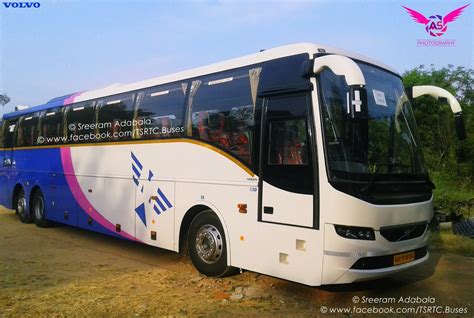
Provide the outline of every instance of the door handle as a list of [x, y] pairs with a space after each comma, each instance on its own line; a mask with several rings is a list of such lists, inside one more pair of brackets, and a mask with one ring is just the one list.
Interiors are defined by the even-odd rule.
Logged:
[[269, 207], [265, 206], [264, 209], [264, 213], [267, 214], [273, 214], [274, 210], [274, 209], [273, 207]]
[[11, 159], [7, 158], [6, 160], [5, 158], [3, 162], [4, 166], [11, 166], [12, 164], [12, 163]]

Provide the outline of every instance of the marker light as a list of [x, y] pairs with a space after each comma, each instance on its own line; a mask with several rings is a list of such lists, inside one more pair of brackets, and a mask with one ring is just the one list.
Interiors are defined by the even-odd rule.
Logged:
[[335, 227], [336, 233], [340, 236], [348, 239], [369, 240], [375, 240], [375, 234], [373, 229], [364, 227], [345, 226], [341, 225], [334, 225]]
[[240, 213], [244, 214], [247, 213], [247, 204], [241, 204], [243, 203], [237, 205], [237, 206], [239, 210], [239, 214]]

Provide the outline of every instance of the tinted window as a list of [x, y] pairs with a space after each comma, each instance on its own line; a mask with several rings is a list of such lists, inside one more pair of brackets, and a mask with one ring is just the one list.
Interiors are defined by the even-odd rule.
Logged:
[[170, 137], [178, 137], [184, 135], [184, 125], [183, 121], [185, 96], [187, 87], [187, 84], [183, 83], [150, 88], [139, 93], [137, 99], [137, 115], [134, 122], [134, 139], [150, 139]]
[[95, 117], [96, 110], [94, 106], [96, 104], [92, 101], [80, 103], [69, 106], [66, 109], [66, 120], [68, 135], [68, 139], [70, 143], [79, 143], [90, 142], [91, 140], [90, 136], [97, 134], [97, 128], [95, 124]]
[[[311, 146], [310, 127], [311, 129], [309, 112], [310, 106], [310, 95], [294, 94], [289, 95], [270, 97], [265, 101], [266, 105], [266, 113], [263, 144], [262, 163], [262, 172], [263, 180], [275, 187], [288, 191], [297, 193], [312, 194], [314, 193], [313, 146]], [[272, 112], [275, 108], [283, 110], [288, 109], [288, 113], [293, 109], [305, 109], [303, 116], [271, 116], [277, 112]]]
[[260, 71], [259, 68], [251, 70], [245, 69], [206, 77], [192, 82], [189, 101], [190, 105], [191, 125], [193, 137], [209, 142], [229, 151], [245, 162], [251, 163], [251, 148], [254, 124], [254, 107]]
[[98, 102], [98, 119], [97, 123], [98, 127], [98, 133], [100, 133], [100, 138], [95, 138], [99, 141], [126, 140], [130, 140], [132, 136], [134, 112], [134, 100], [135, 94], [122, 94], [100, 99]]
[[4, 140], [4, 147], [7, 148], [11, 148], [13, 147], [14, 135], [16, 129], [17, 123], [17, 119], [12, 119], [5, 121], [3, 130], [4, 132], [3, 136]]
[[19, 122], [18, 129], [16, 137], [16, 147], [22, 147], [36, 145], [38, 135], [39, 113], [32, 113], [34, 114], [29, 114], [22, 117]]
[[37, 140], [37, 144], [57, 144], [64, 143], [64, 140], [60, 139], [63, 137], [63, 122], [62, 108], [54, 108], [43, 111], [40, 117], [40, 125], [39, 134]]
[[268, 163], [274, 165], [303, 165], [308, 164], [308, 154], [307, 131], [306, 121], [303, 117], [302, 119], [295, 119], [274, 121], [269, 123], [269, 152]]

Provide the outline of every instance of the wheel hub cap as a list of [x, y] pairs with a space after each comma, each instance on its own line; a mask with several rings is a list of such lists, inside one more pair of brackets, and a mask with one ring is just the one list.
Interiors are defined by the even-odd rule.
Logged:
[[17, 203], [17, 210], [19, 214], [24, 214], [26, 209], [26, 199], [23, 197], [19, 198], [19, 199]]
[[217, 228], [211, 225], [203, 225], [199, 230], [196, 237], [196, 248], [198, 256], [205, 262], [209, 264], [212, 264], [218, 261], [221, 256], [223, 247], [223, 243], [222, 236]]

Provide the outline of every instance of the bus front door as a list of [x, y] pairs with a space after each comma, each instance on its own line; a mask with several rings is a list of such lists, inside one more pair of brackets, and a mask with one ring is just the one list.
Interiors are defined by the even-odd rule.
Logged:
[[314, 193], [315, 184], [313, 162], [314, 148], [311, 136], [310, 113], [310, 95], [304, 93], [271, 97], [264, 100], [265, 112], [263, 122], [263, 136], [261, 152], [261, 188], [259, 221], [313, 228], [317, 225], [318, 220], [315, 216]]

